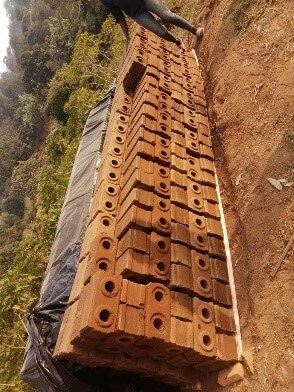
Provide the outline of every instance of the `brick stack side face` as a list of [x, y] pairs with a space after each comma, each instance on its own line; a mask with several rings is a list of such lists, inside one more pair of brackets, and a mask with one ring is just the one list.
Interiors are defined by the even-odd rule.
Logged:
[[87, 229], [82, 247], [78, 269], [53, 356], [91, 366], [105, 366], [120, 370], [129, 370], [175, 385], [185, 386], [198, 385], [202, 371], [217, 370], [237, 361], [234, 320], [216, 186], [214, 160], [202, 81], [199, 69], [192, 55], [181, 51], [137, 25], [133, 33], [130, 45], [117, 79], [117, 86], [107, 128], [100, 165], [94, 190]]

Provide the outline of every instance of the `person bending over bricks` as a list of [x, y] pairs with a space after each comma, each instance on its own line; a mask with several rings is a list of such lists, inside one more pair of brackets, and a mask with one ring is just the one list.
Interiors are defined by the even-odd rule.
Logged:
[[176, 37], [157, 19], [153, 16], [155, 15], [159, 17], [163, 23], [170, 24], [180, 27], [190, 32], [199, 37], [203, 37], [204, 29], [200, 27], [196, 28], [180, 16], [172, 12], [163, 4], [158, 0], [100, 0], [106, 9], [107, 12], [112, 14], [116, 21], [121, 27], [128, 43], [129, 39], [129, 33], [125, 18], [124, 13], [129, 16], [139, 24], [165, 40], [175, 43], [180, 49], [185, 49], [182, 40]]

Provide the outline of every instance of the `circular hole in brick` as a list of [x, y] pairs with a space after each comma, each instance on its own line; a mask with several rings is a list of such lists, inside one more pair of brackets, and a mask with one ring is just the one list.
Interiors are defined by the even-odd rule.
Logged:
[[168, 144], [167, 140], [162, 138], [161, 140], [160, 138], [160, 144], [164, 146], [167, 146]]
[[99, 261], [97, 267], [98, 265], [98, 269], [105, 271], [107, 271], [108, 267], [108, 263], [104, 261]]
[[165, 176], [167, 175], [167, 171], [165, 169], [161, 168], [160, 167], [159, 173], [160, 171], [160, 175]]
[[159, 185], [162, 190], [166, 191], [167, 189], [167, 185], [165, 183], [161, 182]]
[[208, 334], [204, 334], [202, 338], [203, 344], [208, 347], [212, 344], [212, 342], [211, 338]]
[[198, 193], [200, 189], [198, 185], [197, 184], [193, 184], [192, 189], [197, 193]]
[[197, 175], [197, 173], [195, 171], [192, 170], [191, 169], [190, 174], [194, 179]]
[[194, 132], [190, 132], [189, 134], [191, 138], [195, 139], [196, 137]]
[[207, 265], [206, 260], [200, 258], [198, 261], [199, 266], [204, 269], [208, 268], [207, 267]]
[[138, 62], [143, 63], [143, 58], [141, 57], [137, 57]]
[[160, 155], [165, 158], [168, 156], [167, 152], [163, 150], [161, 150]]
[[163, 84], [165, 88], [169, 88], [169, 87], [168, 83], [164, 82]]
[[102, 224], [105, 226], [110, 226], [111, 223], [109, 219], [108, 218], [104, 218], [102, 221]]
[[197, 144], [195, 142], [191, 142], [191, 146], [194, 148], [197, 148]]
[[106, 201], [105, 203], [105, 207], [108, 209], [112, 209], [113, 207], [113, 203], [109, 201]]
[[110, 241], [106, 240], [105, 239], [102, 243], [103, 248], [107, 250], [110, 249], [111, 245]]
[[167, 97], [164, 93], [163, 95], [162, 93], [161, 98], [166, 101], [167, 99]]
[[187, 100], [188, 104], [193, 105], [193, 100], [189, 99], [188, 98], [188, 102]]
[[202, 227], [203, 226], [203, 222], [201, 218], [196, 218], [195, 221], [196, 225]]
[[186, 93], [188, 97], [192, 98], [193, 96], [191, 92], [188, 92]]
[[122, 143], [123, 141], [122, 137], [118, 136], [116, 136], [116, 140], [118, 143]]
[[117, 177], [116, 173], [112, 172], [110, 172], [109, 175], [110, 178], [114, 180], [117, 178]]
[[127, 104], [131, 103], [131, 99], [129, 97], [125, 96], [124, 98], [124, 102], [129, 103]]
[[160, 208], [165, 209], [167, 208], [167, 204], [163, 201], [161, 200], [159, 203]]
[[167, 104], [163, 103], [161, 103], [161, 108], [165, 110], [167, 109]]
[[125, 105], [123, 105], [122, 108], [125, 112], [128, 112], [128, 107]]
[[203, 307], [201, 311], [201, 313], [204, 319], [208, 320], [211, 319], [211, 314], [209, 309], [205, 307]]
[[118, 118], [121, 120], [119, 121], [126, 122], [126, 117], [122, 115]]
[[121, 149], [117, 147], [116, 147], [113, 149], [116, 154], [121, 154]]
[[209, 286], [209, 284], [207, 280], [203, 278], [201, 278], [199, 284], [200, 282], [200, 286], [205, 290], [207, 290]]
[[191, 117], [189, 120], [191, 124], [194, 124], [195, 123], [193, 119]]
[[121, 125], [118, 126], [118, 131], [122, 133], [126, 132], [125, 131], [124, 127]]
[[161, 240], [160, 239], [157, 243], [159, 249], [164, 250], [166, 250], [167, 246], [165, 241]]
[[157, 317], [153, 320], [153, 324], [155, 328], [155, 329], [160, 330], [162, 330], [164, 328], [164, 324], [162, 319]]
[[119, 166], [119, 162], [117, 160], [113, 159], [111, 161], [112, 166], [117, 167]]
[[161, 130], [165, 132], [167, 131], [167, 127], [164, 125], [160, 125]]
[[132, 341], [132, 339], [128, 337], [121, 337], [118, 339], [120, 343], [131, 343]]
[[155, 290], [154, 296], [157, 301], [160, 302], [163, 300], [164, 296], [163, 292], [158, 290], [156, 292]]
[[164, 217], [160, 217], [159, 221], [162, 226], [167, 226], [167, 221]]
[[[106, 323], [110, 318], [111, 314], [109, 310], [108, 309], [104, 309], [100, 311], [99, 316], [100, 320], [104, 323]], [[109, 348], [108, 350], [110, 350]]]
[[165, 122], [167, 119], [167, 115], [163, 114], [162, 113], [161, 117]]
[[132, 356], [131, 355], [127, 353], [123, 353], [123, 357], [126, 359], [132, 359]]
[[111, 186], [110, 186], [107, 188], [108, 192], [108, 193], [113, 194], [115, 193], [115, 188]]
[[198, 207], [202, 204], [200, 202], [199, 199], [195, 198], [193, 201], [194, 205]]
[[164, 262], [160, 261], [156, 263], [156, 268], [157, 266], [158, 271], [163, 272], [167, 271], [166, 270], [166, 266]]
[[200, 244], [204, 244], [205, 242], [205, 240], [203, 236], [199, 235], [195, 238], [197, 238], [197, 240]]
[[194, 166], [195, 165], [195, 161], [191, 159], [188, 160], [188, 161], [190, 165]]
[[106, 281], [104, 285], [106, 292], [111, 293], [114, 291], [115, 287], [115, 283], [113, 281], [109, 280], [110, 281]]

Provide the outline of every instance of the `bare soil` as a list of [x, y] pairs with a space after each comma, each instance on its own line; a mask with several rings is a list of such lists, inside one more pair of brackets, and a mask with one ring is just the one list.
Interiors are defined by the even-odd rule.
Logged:
[[246, 11], [253, 15], [251, 23], [243, 32], [236, 34], [232, 13], [232, 0], [204, 1], [204, 9], [199, 19], [205, 26], [205, 36], [197, 51], [203, 69], [210, 118], [213, 131], [213, 140], [217, 163], [217, 171], [220, 182], [232, 255], [244, 352], [252, 352], [254, 369], [246, 368], [246, 376], [243, 381], [226, 388], [217, 388], [212, 382], [204, 391], [262, 392], [267, 391], [294, 391], [293, 302], [293, 267], [294, 255], [292, 247], [286, 256], [280, 269], [275, 278], [269, 277], [294, 231], [294, 185], [277, 190], [268, 182], [267, 178], [294, 180], [294, 26], [293, 1], [254, 1]]

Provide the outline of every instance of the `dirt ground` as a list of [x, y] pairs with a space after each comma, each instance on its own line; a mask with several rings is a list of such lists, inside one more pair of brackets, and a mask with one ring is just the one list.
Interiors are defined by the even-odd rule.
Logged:
[[198, 52], [206, 84], [206, 91], [210, 117], [213, 129], [213, 140], [232, 254], [243, 345], [248, 357], [252, 354], [254, 369], [247, 367], [245, 380], [226, 388], [217, 388], [211, 384], [204, 391], [260, 392], [269, 391], [293, 391], [294, 387], [293, 304], [293, 247], [288, 253], [277, 275], [272, 279], [270, 275], [294, 231], [294, 184], [279, 191], [268, 182], [267, 178], [285, 179], [289, 182], [294, 181], [294, 26], [293, 1], [254, 2], [256, 16], [245, 31], [237, 35], [234, 30], [234, 22], [228, 14], [231, 4], [231, 0], [207, 1], [200, 19], [206, 28], [206, 33]]

